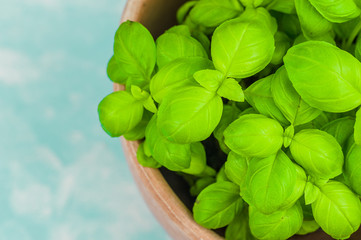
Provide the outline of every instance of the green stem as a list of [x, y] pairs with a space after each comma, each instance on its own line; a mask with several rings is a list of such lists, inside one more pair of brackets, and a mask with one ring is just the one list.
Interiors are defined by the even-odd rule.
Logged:
[[345, 45], [345, 49], [349, 49], [359, 33], [360, 33], [361, 29], [361, 21], [359, 21], [350, 35], [349, 39], [348, 40]]

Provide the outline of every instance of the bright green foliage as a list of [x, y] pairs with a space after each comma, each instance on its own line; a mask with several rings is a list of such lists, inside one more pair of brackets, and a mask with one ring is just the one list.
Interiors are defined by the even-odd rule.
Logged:
[[119, 91], [110, 94], [103, 99], [99, 104], [98, 109], [99, 119], [103, 129], [112, 137], [118, 137], [130, 131], [141, 122], [144, 110], [142, 101], [137, 100], [128, 92], [123, 91]]
[[189, 168], [185, 169], [182, 170], [182, 172], [193, 175], [198, 175], [202, 174], [206, 167], [207, 166], [206, 161], [206, 153], [202, 143], [198, 142], [194, 142], [196, 143], [191, 143], [190, 147], [191, 153], [191, 160]]
[[314, 129], [306, 129], [301, 131], [295, 135], [291, 144], [290, 149], [295, 161], [305, 169], [308, 174], [319, 178], [330, 179], [337, 176], [342, 173], [343, 162], [343, 154], [342, 150], [340, 146], [334, 137], [327, 133], [323, 131]]
[[341, 0], [343, 1], [337, 0], [309, 0], [311, 3], [317, 10], [322, 16], [331, 22], [341, 23], [342, 22], [346, 22], [350, 20], [359, 16], [360, 14], [360, 10], [357, 6], [354, 0]]
[[196, 1], [188, 1], [179, 8], [176, 15], [177, 21], [180, 24], [184, 23], [188, 14], [193, 7], [198, 3], [198, 0], [194, 0]]
[[243, 12], [243, 7], [238, 0], [221, 0], [223, 1], [215, 0], [201, 0], [197, 2], [190, 12], [189, 14], [192, 21], [197, 24], [207, 27], [215, 27], [219, 25], [227, 20], [235, 18]]
[[145, 167], [157, 168], [161, 167], [161, 164], [156, 161], [153, 157], [149, 156], [146, 155], [144, 151], [144, 143], [140, 143], [142, 144], [139, 144], [136, 155], [139, 163], [140, 164]]
[[271, 63], [275, 65], [281, 64], [283, 61], [283, 57], [286, 53], [289, 47], [291, 47], [291, 41], [287, 34], [278, 31], [275, 35], [275, 50], [272, 58]]
[[255, 74], [265, 68], [267, 64], [271, 61], [275, 47], [273, 35], [267, 29], [267, 27], [256, 22], [239, 21], [228, 21], [219, 26], [215, 31], [212, 37], [211, 54], [215, 68], [223, 73], [228, 77], [239, 78], [249, 77]]
[[320, 227], [315, 220], [304, 220], [300, 229], [296, 234], [299, 235], [304, 235], [309, 234], [318, 230]]
[[191, 144], [179, 144], [171, 142], [161, 135], [159, 130], [156, 124], [157, 119], [157, 115], [154, 115], [150, 121], [147, 127], [145, 135], [146, 139], [145, 144], [149, 150], [152, 157], [163, 166], [169, 169], [174, 171], [178, 171], [186, 169], [190, 167], [191, 163]]
[[[285, 65], [289, 78], [297, 92], [299, 93], [303, 100], [311, 106], [325, 111], [334, 112], [345, 112], [353, 109], [361, 104], [361, 63], [350, 54], [328, 43], [319, 41], [309, 41], [290, 48], [284, 59]], [[342, 70], [347, 68], [347, 72]]]
[[108, 77], [115, 83], [125, 85], [125, 91], [109, 94], [98, 105], [99, 120], [104, 130], [112, 137], [122, 136], [129, 141], [140, 140], [137, 155], [138, 163], [146, 167], [166, 168], [185, 180], [192, 196], [196, 198], [193, 209], [194, 219], [205, 228], [225, 228], [225, 240], [251, 240], [255, 239], [284, 240], [295, 234], [303, 235], [314, 232], [320, 227], [333, 238], [345, 239], [359, 228], [361, 221], [361, 160], [361, 0], [191, 0], [184, 3], [177, 12], [177, 19], [180, 24], [167, 29], [155, 42], [150, 32], [140, 23], [126, 21], [119, 26], [114, 39], [114, 52], [107, 66]]
[[157, 124], [158, 127], [164, 136], [170, 141], [178, 143], [190, 143], [204, 140], [210, 136], [220, 120], [222, 112], [223, 104], [220, 97], [202, 87], [188, 87], [164, 99], [163, 100], [159, 108]]
[[223, 181], [230, 181], [225, 173], [225, 165], [223, 165], [219, 170], [216, 176], [216, 182]]
[[280, 209], [286, 209], [292, 207], [301, 197], [304, 193], [305, 188], [307, 180], [307, 177], [305, 172], [302, 167], [294, 163], [293, 163], [296, 169], [297, 174], [296, 177], [296, 183], [294, 186], [292, 194], [288, 197], [284, 204], [284, 206]]
[[289, 14], [293, 14], [297, 11], [295, 9], [295, 4], [294, 0], [274, 0], [267, 6], [267, 10], [268, 9], [284, 13]]
[[117, 81], [122, 83], [127, 80], [128, 76], [134, 79], [140, 79], [141, 82], [149, 82], [151, 75], [153, 72], [156, 61], [156, 50], [153, 38], [148, 30], [138, 22], [126, 21], [119, 27], [115, 35], [114, 42], [114, 57], [118, 65], [116, 73], [110, 73], [108, 70], [108, 75], [116, 75], [118, 79]]
[[[248, 204], [255, 207], [259, 212], [266, 214], [270, 214], [280, 209], [288, 204], [296, 186], [297, 180], [297, 170], [295, 166], [292, 162], [282, 150], [277, 153], [266, 158], [259, 159], [255, 158], [250, 160], [247, 171], [246, 178], [241, 189], [241, 195]], [[301, 194], [298, 196], [294, 196], [296, 201], [302, 194], [303, 189], [301, 189]]]
[[198, 179], [190, 188], [190, 192], [191, 196], [198, 196], [201, 191], [205, 188], [211, 184], [215, 182], [215, 178], [213, 177], [205, 177]]
[[241, 112], [236, 106], [232, 104], [233, 105], [224, 105], [221, 119], [219, 123], [213, 132], [214, 137], [217, 139], [219, 145], [223, 152], [228, 153], [230, 150], [226, 145], [224, 142], [224, 134], [223, 136], [224, 131], [228, 126], [233, 121], [238, 118], [238, 117]]
[[356, 119], [354, 127], [354, 139], [356, 144], [361, 145], [361, 109], [360, 107], [356, 114]]
[[193, 75], [194, 73], [203, 69], [212, 68], [212, 62], [205, 58], [195, 57], [193, 58], [180, 58], [173, 61], [166, 65], [156, 73], [150, 82], [150, 91], [155, 101], [159, 102], [160, 104], [164, 97], [168, 95], [172, 95], [181, 88], [187, 86], [196, 86], [199, 84], [194, 80]]
[[332, 135], [337, 140], [341, 147], [343, 147], [346, 143], [349, 138], [353, 133], [354, 132], [354, 128], [355, 120], [354, 120], [350, 117], [345, 117], [341, 118], [338, 118], [328, 123], [320, 129]]
[[361, 60], [361, 37], [358, 37], [357, 40], [355, 48], [355, 56], [360, 62]]
[[336, 181], [329, 181], [329, 182], [319, 187], [318, 195], [312, 205], [312, 211], [315, 219], [322, 229], [324, 231], [332, 237], [336, 239], [346, 239], [361, 226], [361, 206], [360, 199], [345, 185]]
[[172, 61], [178, 58], [189, 57], [201, 57], [208, 58], [207, 53], [201, 44], [195, 39], [190, 36], [186, 36], [182, 34], [176, 33], [170, 33], [166, 32], [159, 37], [156, 42], [157, 46], [157, 64], [159, 68], [161, 68]]
[[229, 125], [224, 132], [225, 142], [228, 147], [233, 151], [238, 154], [245, 156], [252, 157], [258, 157], [260, 158], [269, 156], [276, 153], [281, 147], [283, 143], [283, 129], [279, 123], [275, 120], [266, 117], [260, 114], [247, 114], [240, 117]]
[[317, 117], [321, 112], [321, 111], [306, 104], [301, 97], [296, 91], [293, 86], [288, 77], [287, 72], [284, 66], [281, 66], [273, 76], [271, 83], [271, 88], [272, 96], [276, 105], [290, 123], [295, 126], [307, 123], [311, 121]]
[[247, 159], [233, 152], [229, 152], [226, 163], [225, 164], [225, 173], [228, 178], [234, 183], [241, 186], [245, 180], [248, 167]]
[[275, 103], [271, 89], [271, 82], [274, 75], [270, 75], [266, 77], [255, 82], [245, 90], [245, 96], [248, 103], [255, 109], [260, 113], [266, 116], [270, 117], [279, 121], [283, 125], [288, 125], [289, 123], [285, 117]]
[[138, 125], [137, 125], [131, 130], [122, 135], [124, 136], [124, 138], [130, 141], [135, 141], [141, 139], [143, 139], [145, 136], [145, 131], [148, 124], [153, 114], [150, 112], [145, 110], [143, 113], [143, 115], [141, 120]]
[[225, 239], [228, 240], [256, 240], [254, 236], [252, 235], [249, 226], [248, 211], [249, 210], [245, 207], [242, 212], [242, 213], [235, 217], [235, 219], [230, 223], [226, 229], [225, 234]]
[[261, 25], [267, 29], [273, 36], [277, 31], [277, 22], [275, 18], [270, 15], [269, 11], [262, 7], [258, 7], [260, 8], [248, 8], [243, 12], [239, 18], [232, 20], [235, 22], [245, 22], [256, 23]]
[[302, 30], [304, 36], [308, 39], [314, 39], [318, 37], [323, 36], [327, 34], [331, 31], [332, 27], [332, 24], [324, 18], [322, 16], [312, 5], [309, 0], [295, 0], [295, 4], [300, 23]]
[[239, 195], [239, 189], [238, 185], [230, 182], [225, 181], [221, 181], [210, 185], [207, 187], [199, 194], [193, 207], [193, 213], [195, 221], [199, 224], [207, 228], [211, 228], [213, 229], [223, 227], [227, 225], [232, 222], [235, 217], [241, 212], [243, 205], [243, 201]]
[[296, 203], [295, 205], [288, 209], [281, 211], [277, 211], [271, 214], [267, 215], [260, 212], [255, 208], [251, 206], [249, 208], [249, 223], [252, 234], [258, 239], [263, 240], [285, 240], [293, 235], [301, 228], [303, 220], [302, 209], [299, 203]]
[[351, 136], [350, 141], [345, 160], [344, 172], [344, 176], [348, 184], [354, 192], [361, 196], [361, 145], [356, 144], [353, 140], [353, 136]]

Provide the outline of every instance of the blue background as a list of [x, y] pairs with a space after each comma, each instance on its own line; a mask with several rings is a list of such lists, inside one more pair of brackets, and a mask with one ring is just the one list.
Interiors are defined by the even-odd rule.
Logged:
[[112, 91], [112, 84], [106, 77], [106, 64], [112, 53], [113, 38], [126, 0], [0, 0], [0, 240], [87, 240], [170, 239], [148, 210], [140, 195], [126, 164], [118, 139], [112, 139], [103, 132], [98, 122], [97, 105], [102, 98]]

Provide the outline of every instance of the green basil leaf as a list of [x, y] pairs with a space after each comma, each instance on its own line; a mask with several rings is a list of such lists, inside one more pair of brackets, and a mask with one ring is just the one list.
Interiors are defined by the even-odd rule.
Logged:
[[351, 136], [350, 140], [350, 145], [347, 152], [345, 160], [344, 171], [344, 176], [348, 184], [351, 188], [354, 191], [359, 195], [361, 195], [361, 161], [360, 163], [361, 155], [361, 146], [356, 144], [353, 140], [354, 140], [352, 136]]
[[360, 199], [349, 189], [343, 184], [336, 181], [329, 181], [328, 183], [320, 187], [320, 192], [319, 196], [312, 204], [312, 209], [315, 220], [325, 232], [335, 239], [346, 239], [361, 226], [361, 206]]
[[306, 129], [301, 131], [295, 135], [291, 144], [290, 149], [295, 161], [305, 169], [308, 174], [317, 177], [326, 179], [330, 179], [337, 176], [342, 173], [343, 161], [343, 155], [341, 147], [333, 136], [323, 131], [314, 129]]
[[188, 143], [202, 141], [209, 137], [219, 122], [221, 117], [223, 105], [222, 100], [218, 95], [209, 91], [202, 87], [188, 87], [182, 89], [176, 93], [163, 99], [158, 111], [158, 117], [157, 124], [163, 135], [170, 141], [178, 143]]
[[308, 105], [308, 104], [304, 102], [300, 96], [296, 91], [292, 85], [288, 77], [286, 69], [282, 65], [273, 76], [271, 83], [271, 88], [272, 96], [276, 105], [291, 124], [295, 126], [299, 125], [304, 124], [311, 121], [321, 114], [321, 111]]
[[249, 223], [248, 212], [246, 208], [244, 211], [243, 209], [242, 214], [241, 214], [235, 217], [235, 218], [227, 227], [225, 233], [225, 239], [228, 240], [256, 240], [252, 234], [249, 227]]
[[332, 135], [337, 140], [341, 147], [343, 147], [346, 143], [349, 138], [353, 133], [354, 129], [353, 128], [355, 121], [350, 117], [346, 117], [342, 118], [339, 118], [328, 123], [320, 129]]
[[161, 164], [157, 162], [154, 158], [150, 157], [147, 156], [144, 152], [144, 143], [140, 143], [137, 150], [136, 156], [137, 156], [138, 163], [144, 167], [157, 168], [161, 167]]
[[247, 102], [255, 109], [260, 113], [266, 116], [271, 117], [279, 121], [283, 125], [289, 125], [289, 123], [275, 103], [273, 97], [271, 90], [271, 82], [274, 75], [270, 75], [262, 79], [256, 81], [244, 91]]
[[312, 5], [309, 0], [295, 0], [295, 4], [300, 23], [304, 36], [308, 39], [312, 39], [326, 34], [331, 31], [332, 27], [332, 24], [324, 18], [323, 17]]
[[285, 33], [277, 31], [275, 35], [275, 49], [271, 62], [271, 64], [277, 65], [282, 63], [283, 61], [283, 57], [286, 53], [289, 47], [290, 49], [291, 45], [291, 39]]
[[193, 207], [193, 215], [196, 222], [204, 227], [213, 229], [223, 227], [227, 225], [232, 222], [235, 217], [241, 212], [243, 206], [243, 202], [239, 194], [239, 187], [235, 184], [225, 181], [221, 181], [212, 184], [205, 188], [198, 196]]
[[333, 29], [335, 33], [338, 38], [344, 41], [349, 39], [358, 25], [360, 24], [361, 20], [360, 18], [355, 18], [355, 19], [342, 23], [334, 23], [333, 25]]
[[227, 20], [235, 18], [243, 12], [243, 7], [238, 0], [221, 0], [223, 1], [215, 0], [199, 0], [190, 12], [190, 17], [193, 22], [200, 25], [207, 27], [215, 27], [219, 25]]
[[285, 148], [289, 147], [291, 143], [294, 136], [295, 130], [293, 125], [291, 125], [285, 129], [284, 136], [284, 146]]
[[207, 53], [208, 57], [210, 57], [210, 40], [206, 34], [197, 29], [196, 29], [192, 31], [192, 37], [199, 41], [200, 42]]
[[302, 209], [299, 203], [296, 203], [295, 205], [288, 209], [281, 211], [277, 211], [271, 214], [267, 215], [260, 212], [255, 208], [251, 206], [249, 208], [249, 223], [252, 234], [258, 239], [264, 240], [287, 239], [293, 235], [301, 228], [303, 220]]
[[359, 16], [360, 14], [360, 10], [355, 3], [354, 0], [341, 0], [343, 1], [335, 0], [309, 0], [311, 4], [315, 7], [320, 14], [329, 21], [339, 23], [348, 21]]
[[329, 123], [328, 115], [323, 112], [321, 112], [321, 114], [313, 120], [312, 121], [305, 124], [299, 125], [295, 127], [295, 131], [296, 133], [302, 131], [300, 130], [309, 129], [320, 129], [328, 123]]
[[110, 80], [117, 83], [121, 84], [125, 84], [128, 77], [128, 75], [123, 72], [125, 71], [122, 71], [122, 67], [119, 65], [121, 65], [116, 59], [113, 55], [109, 61], [107, 67], [107, 74]]
[[235, 153], [231, 151], [228, 155], [227, 160], [224, 166], [225, 166], [225, 173], [228, 178], [229, 179], [234, 183], [241, 186], [245, 180], [248, 167], [247, 159], [246, 158]]
[[[127, 21], [121, 24], [118, 29], [115, 35], [114, 44], [114, 55], [115, 61], [119, 63], [118, 72], [119, 76], [130, 77], [134, 77], [141, 79], [145, 82], [149, 82], [150, 78], [155, 66], [156, 60], [156, 50], [154, 40], [152, 36], [148, 30], [141, 24], [137, 22]], [[124, 77], [122, 81], [124, 81]]]
[[223, 106], [223, 110], [221, 119], [219, 123], [213, 132], [214, 137], [216, 138], [222, 151], [226, 153], [227, 153], [231, 150], [225, 145], [224, 140], [224, 134], [223, 136], [224, 131], [228, 126], [233, 121], [238, 118], [238, 117], [241, 112], [239, 108], [233, 104], [232, 105], [226, 104]]
[[165, 31], [165, 33], [173, 33], [186, 36], [191, 37], [191, 33], [189, 27], [186, 25], [178, 25], [174, 26]]
[[319, 229], [320, 227], [315, 220], [304, 220], [300, 229], [296, 234], [299, 235], [304, 235], [312, 233]]
[[205, 50], [201, 44], [195, 39], [191, 37], [180, 34], [172, 33], [165, 33], [160, 36], [156, 39], [157, 51], [157, 64], [160, 69], [167, 64], [178, 58], [189, 57], [198, 57], [209, 58]]
[[228, 21], [219, 26], [215, 31], [212, 37], [211, 54], [215, 68], [223, 73], [228, 77], [237, 78], [243, 78], [251, 76], [259, 72], [268, 65], [272, 58], [275, 46], [274, 45], [274, 39], [272, 33], [266, 29], [267, 27], [256, 22], [247, 22], [243, 21], [239, 22], [235, 21]]
[[216, 182], [223, 181], [230, 181], [227, 176], [225, 172], [225, 165], [223, 165], [218, 172], [216, 176]]
[[136, 100], [129, 92], [123, 91], [117, 91], [119, 92], [114, 92], [108, 95], [99, 103], [98, 108], [98, 113], [100, 122], [102, 127], [106, 133], [112, 137], [118, 137], [130, 131], [141, 122], [144, 110], [142, 101]]
[[202, 173], [205, 169], [207, 165], [206, 160], [206, 153], [203, 145], [199, 142], [194, 142], [196, 143], [191, 143], [190, 147], [191, 153], [191, 158], [190, 167], [186, 169], [183, 169], [182, 172], [193, 175], [198, 175]]
[[361, 145], [361, 109], [360, 107], [356, 114], [356, 119], [354, 127], [354, 135], [355, 143], [359, 145]]
[[267, 7], [267, 9], [276, 11], [281, 12], [287, 14], [292, 14], [296, 13], [294, 0], [273, 0]]
[[187, 1], [177, 10], [176, 19], [177, 17], [177, 22], [180, 24], [184, 23], [190, 11], [198, 2], [199, 1]]
[[195, 73], [194, 74], [193, 76], [196, 81], [202, 86], [208, 90], [214, 92], [216, 92], [222, 83], [224, 78], [224, 75], [220, 72], [218, 70], [204, 69], [206, 70], [201, 70]]
[[228, 147], [233, 151], [238, 154], [245, 156], [254, 157], [267, 157], [271, 155], [276, 153], [281, 147], [283, 143], [283, 129], [281, 125], [276, 121], [259, 114], [247, 114], [240, 117], [229, 125], [224, 132], [225, 142]]
[[[297, 92], [301, 95], [302, 99], [311, 106], [324, 111], [333, 112], [344, 112], [352, 110], [361, 104], [361, 63], [350, 54], [326, 42], [314, 41], [309, 41], [290, 48], [284, 59], [285, 65], [289, 78]], [[347, 68], [347, 71], [342, 70]]]
[[262, 7], [257, 7], [259, 8], [246, 8], [246, 10], [242, 13], [240, 17], [234, 20], [234, 22], [250, 22], [260, 24], [264, 26], [267, 30], [271, 31], [271, 34], [274, 35], [277, 31], [277, 22], [275, 18], [270, 15], [269, 11]]
[[297, 171], [295, 166], [293, 163], [281, 149], [278, 153], [265, 158], [259, 159], [254, 158], [249, 161], [246, 177], [244, 183], [244, 187], [242, 187], [241, 195], [248, 204], [255, 207], [259, 212], [266, 214], [270, 214], [280, 209], [288, 204], [290, 197], [293, 193], [297, 182]]
[[200, 192], [205, 188], [211, 184], [215, 182], [215, 178], [213, 177], [202, 177], [204, 178], [199, 178], [190, 188], [190, 192], [191, 196], [195, 196], [199, 195]]
[[243, 5], [247, 7], [247, 9], [256, 8], [262, 6], [264, 6], [270, 3], [273, 0], [240, 0], [240, 1]]
[[313, 203], [318, 197], [320, 193], [320, 189], [311, 182], [307, 182], [305, 188], [304, 196], [305, 198], [305, 205], [308, 205]]
[[290, 37], [293, 39], [300, 35], [302, 32], [301, 33], [301, 28], [298, 16], [295, 14], [282, 14], [282, 15], [278, 17], [278, 30], [282, 32], [284, 32]]
[[146, 129], [145, 136], [145, 144], [149, 150], [152, 157], [163, 166], [173, 171], [180, 171], [189, 168], [191, 164], [191, 144], [180, 144], [174, 143], [169, 141], [160, 134], [159, 130], [156, 125], [157, 119], [157, 115], [153, 115]]
[[361, 60], [361, 38], [359, 34], [359, 38], [358, 36], [355, 48], [355, 56], [360, 62]]
[[289, 196], [285, 202], [284, 206], [280, 209], [286, 209], [292, 207], [301, 197], [304, 193], [305, 188], [307, 181], [307, 179], [305, 171], [301, 167], [294, 163], [293, 163], [296, 169], [297, 174], [296, 177], [296, 182], [294, 186], [292, 194]]
[[173, 61], [166, 65], [157, 72], [153, 77], [150, 82], [150, 91], [155, 101], [161, 103], [164, 97], [168, 95], [172, 95], [181, 88], [185, 86], [198, 86], [197, 82], [194, 80], [193, 75], [196, 72], [200, 70], [209, 68], [213, 68], [212, 62], [205, 58], [195, 57], [190, 58], [180, 58]]
[[217, 91], [217, 94], [222, 97], [226, 98], [232, 101], [241, 102], [245, 101], [244, 100], [244, 93], [241, 86], [235, 79], [231, 78], [227, 78], [225, 79], [224, 79], [219, 88]]
[[136, 126], [131, 130], [127, 132], [123, 135], [124, 138], [130, 141], [134, 141], [142, 139], [145, 137], [145, 130], [153, 114], [152, 113], [148, 111], [144, 111], [143, 114], [142, 119], [137, 126]]

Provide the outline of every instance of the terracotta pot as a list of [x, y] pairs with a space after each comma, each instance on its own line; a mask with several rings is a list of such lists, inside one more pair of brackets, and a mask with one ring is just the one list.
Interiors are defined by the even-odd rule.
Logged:
[[[173, 239], [186, 240], [220, 240], [225, 239], [215, 232], [202, 227], [195, 222], [189, 209], [193, 203], [185, 196], [184, 192], [188, 191], [188, 186], [179, 184], [178, 180], [175, 175], [165, 170], [161, 171], [157, 169], [146, 168], [139, 165], [136, 156], [136, 152], [139, 142], [127, 141], [122, 136], [121, 141], [129, 167], [140, 190], [149, 208], [168, 233]], [[176, 9], [187, 0], [128, 0], [127, 4], [123, 13], [121, 21], [131, 20], [140, 22], [150, 30], [154, 37], [158, 36], [165, 30], [176, 23], [175, 17]], [[315, 233], [305, 236], [295, 236], [290, 239], [318, 239], [325, 240], [332, 239], [320, 230]], [[114, 91], [123, 90], [123, 86], [114, 83]], [[353, 235], [350, 239], [361, 239], [361, 234], [359, 230], [358, 233]], [[173, 190], [168, 183], [172, 182]]]

